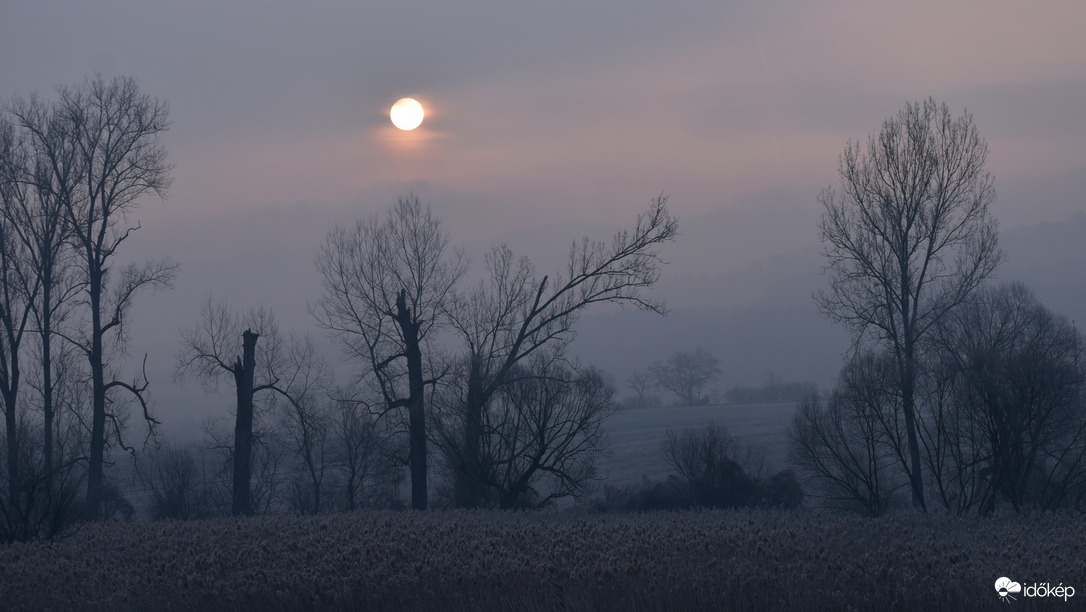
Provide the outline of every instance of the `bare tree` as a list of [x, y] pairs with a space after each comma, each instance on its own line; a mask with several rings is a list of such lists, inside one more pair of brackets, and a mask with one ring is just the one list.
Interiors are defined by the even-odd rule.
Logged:
[[678, 222], [668, 213], [665, 196], [654, 199], [649, 210], [639, 215], [632, 231], [620, 231], [609, 241], [591, 241], [586, 238], [572, 244], [565, 270], [559, 274], [538, 278], [529, 259], [515, 257], [506, 244], [495, 248], [485, 258], [487, 275], [476, 288], [458, 299], [452, 313], [453, 327], [466, 346], [466, 387], [460, 408], [463, 412], [461, 449], [455, 454], [461, 461], [452, 468], [457, 476], [457, 503], [466, 506], [476, 505], [483, 494], [486, 478], [482, 472], [483, 418], [493, 397], [508, 381], [519, 363], [545, 347], [556, 352], [573, 339], [573, 327], [583, 309], [598, 303], [614, 303], [663, 312], [663, 304], [643, 295], [642, 291], [653, 285], [659, 277], [659, 245], [675, 238]]
[[1069, 496], [1080, 495], [1086, 482], [1086, 344], [1070, 320], [1049, 312], [1021, 283], [982, 288], [940, 323], [935, 334], [940, 379], [944, 381], [943, 404], [933, 404], [924, 436], [925, 448], [941, 499], [948, 508], [962, 512], [974, 506], [982, 513], [990, 513], [998, 500], [1007, 500], [1016, 511], [1028, 503], [1053, 508], [1067, 502]]
[[280, 383], [286, 391], [279, 394], [286, 404], [280, 412], [281, 428], [301, 468], [296, 484], [295, 506], [299, 510], [306, 510], [314, 514], [320, 513], [326, 505], [322, 503], [325, 498], [325, 478], [334, 461], [334, 456], [331, 406], [332, 400], [326, 395], [329, 384], [327, 370], [311, 341], [294, 339], [290, 343], [287, 362], [293, 365], [289, 378]]
[[732, 507], [756, 505], [760, 500], [761, 479], [764, 471], [764, 454], [735, 440], [724, 426], [712, 422], [699, 428], [692, 428], [681, 431], [668, 430], [660, 448], [665, 458], [686, 484], [692, 505], [706, 507]]
[[[48, 106], [35, 97], [29, 102], [18, 100], [12, 103], [10, 112], [20, 124], [18, 129], [4, 118], [0, 120], [0, 192], [3, 200], [4, 225], [14, 233], [8, 233], [8, 240], [17, 240], [16, 251], [25, 255], [24, 273], [19, 276], [32, 313], [31, 321], [39, 346], [36, 363], [41, 367], [41, 381], [37, 388], [40, 393], [43, 418], [43, 451], [47, 486], [51, 482], [54, 463], [54, 421], [56, 417], [55, 393], [62, 382], [56, 379], [53, 362], [54, 338], [58, 325], [63, 322], [70, 310], [70, 300], [82, 285], [73, 273], [73, 253], [69, 242], [70, 228], [59, 186], [71, 183], [77, 150], [64, 131], [64, 123]], [[38, 130], [34, 137], [28, 136], [27, 124]]]
[[699, 347], [693, 351], [675, 353], [665, 361], [652, 364], [649, 369], [655, 385], [674, 393], [679, 397], [682, 404], [688, 406], [701, 405], [709, 403], [709, 398], [704, 392], [706, 386], [718, 378], [721, 374], [719, 359], [704, 349]]
[[[266, 514], [278, 505], [282, 496], [282, 487], [287, 455], [286, 443], [282, 440], [277, 429], [270, 424], [266, 408], [256, 404], [249, 465], [249, 506], [253, 515]], [[233, 493], [234, 489], [233, 472], [235, 449], [234, 437], [230, 427], [224, 427], [221, 419], [207, 419], [202, 424], [205, 440], [204, 447], [225, 459], [214, 481], [224, 486], [214, 487], [212, 497], [217, 514], [233, 514]]]
[[448, 238], [428, 205], [424, 206], [416, 196], [398, 199], [385, 216], [374, 215], [350, 228], [337, 226], [328, 235], [317, 257], [317, 267], [323, 278], [324, 293], [312, 311], [320, 325], [333, 332], [351, 357], [358, 361], [383, 400], [385, 412], [407, 408], [409, 424], [409, 458], [413, 509], [427, 508], [427, 468], [425, 399], [427, 386], [439, 374], [431, 369], [431, 338], [447, 319], [446, 312], [453, 288], [467, 267], [463, 255], [446, 253]]
[[909, 104], [864, 143], [849, 143], [839, 161], [840, 191], [828, 188], [818, 197], [824, 209], [819, 228], [832, 283], [829, 290], [815, 295], [821, 311], [832, 320], [846, 324], [852, 331], [856, 347], [869, 340], [886, 348], [896, 361], [910, 461], [910, 485], [915, 506], [926, 508], [918, 435], [915, 392], [919, 346], [936, 323], [950, 310], [963, 301], [1004, 259], [997, 245], [997, 223], [988, 210], [994, 196], [993, 179], [985, 169], [988, 150], [968, 112], [954, 119], [947, 106], [931, 100]]
[[893, 495], [905, 482], [898, 477], [899, 471], [908, 475], [908, 460], [900, 414], [900, 400], [896, 393], [896, 368], [891, 360], [876, 352], [854, 354], [842, 369], [837, 387], [826, 403], [815, 394], [804, 399], [797, 410], [789, 431], [789, 460], [814, 484], [812, 496], [820, 498], [830, 507], [858, 511], [871, 516], [878, 516], [886, 511]]
[[403, 453], [381, 429], [381, 423], [374, 415], [379, 414], [380, 410], [373, 410], [369, 403], [350, 398], [348, 393], [340, 390], [330, 406], [331, 436], [334, 448], [333, 463], [339, 471], [342, 490], [341, 506], [344, 510], [353, 511], [366, 505], [383, 504], [392, 500], [403, 478], [402, 462], [399, 458]]
[[166, 445], [142, 455], [137, 466], [138, 479], [151, 493], [150, 515], [154, 519], [189, 520], [210, 517], [213, 513], [212, 491], [206, 475], [187, 449]]
[[[56, 414], [51, 426], [54, 461], [49, 466], [46, 462], [44, 422], [37, 411], [26, 409], [33, 406], [33, 399], [23, 400], [17, 424], [19, 489], [16, 498], [7, 497], [7, 470], [0, 471], [0, 540], [29, 540], [52, 537], [70, 532], [82, 517], [83, 500], [81, 492], [85, 487], [85, 472], [88, 450], [89, 432], [87, 427], [89, 408], [86, 401], [84, 379], [78, 367], [77, 355], [71, 351], [62, 351], [52, 357], [56, 386], [54, 396]], [[37, 392], [35, 376], [28, 376], [29, 388]], [[5, 437], [0, 439], [0, 449], [7, 449]], [[35, 362], [37, 355], [31, 350], [31, 357]]]
[[[516, 367], [488, 403], [481, 419], [480, 445], [477, 458], [480, 484], [485, 490], [481, 500], [491, 501], [502, 509], [542, 506], [562, 497], [583, 498], [597, 476], [595, 459], [605, 446], [602, 423], [615, 410], [613, 402], [614, 388], [597, 369], [569, 364], [560, 353], [537, 352]], [[452, 422], [441, 422], [434, 428], [439, 444], [453, 465], [463, 464], [460, 439], [465, 412], [454, 409]], [[463, 407], [466, 377], [460, 376], [455, 400], [448, 403], [455, 407]]]
[[677, 471], [679, 476], [690, 481], [705, 480], [712, 480], [712, 474], [723, 461], [737, 462], [739, 457], [738, 444], [730, 434], [727, 428], [714, 422], [700, 428], [688, 429], [680, 433], [674, 430], [668, 430], [661, 445], [661, 450], [670, 465]]
[[18, 236], [15, 212], [21, 202], [30, 198], [27, 187], [19, 182], [18, 177], [23, 171], [20, 167], [23, 162], [14, 127], [0, 116], [0, 224], [0, 395], [3, 399], [8, 495], [9, 503], [17, 505], [21, 487], [19, 468], [21, 461], [17, 417], [22, 370], [21, 358], [31, 314], [40, 287], [34, 280], [26, 248]]
[[101, 499], [104, 453], [108, 440], [106, 425], [111, 423], [113, 436], [119, 440], [121, 418], [107, 407], [123, 405], [118, 398], [111, 397], [114, 391], [126, 391], [140, 404], [151, 435], [157, 422], [150, 414], [145, 397], [147, 386], [146, 376], [127, 383], [109, 373], [110, 355], [126, 347], [124, 320], [135, 296], [141, 289], [170, 287], [177, 267], [166, 259], [122, 268], [113, 283], [110, 277], [111, 266], [120, 246], [140, 225], [131, 225], [131, 214], [145, 194], [165, 195], [170, 179], [165, 149], [159, 144], [158, 135], [168, 128], [166, 103], [141, 93], [133, 78], [115, 78], [107, 83], [100, 76], [73, 88], [59, 88], [59, 99], [46, 113], [12, 111], [34, 144], [38, 164], [50, 169], [50, 194], [63, 206], [84, 279], [82, 302], [86, 318], [81, 330], [69, 337], [87, 356], [90, 371], [92, 404], [91, 441], [86, 506], [88, 518], [98, 518]]
[[[21, 113], [45, 116], [44, 105], [16, 100], [0, 116], [0, 395], [4, 420], [2, 489], [0, 496], [0, 539], [26, 539], [60, 534], [71, 522], [76, 504], [74, 488], [78, 482], [83, 448], [74, 449], [74, 457], [67, 453], [68, 444], [56, 445], [55, 433], [70, 433], [70, 421], [56, 420], [54, 408], [63, 403], [53, 398], [60, 382], [55, 375], [55, 361], [64, 361], [64, 355], [52, 356], [52, 324], [61, 305], [72, 292], [70, 278], [65, 274], [66, 234], [63, 211], [50, 188], [51, 168], [42, 163], [40, 147], [21, 120]], [[31, 408], [38, 408], [35, 392], [42, 392], [42, 421]], [[53, 143], [58, 139], [54, 129], [48, 133]]]
[[627, 383], [636, 395], [635, 405], [639, 407], [644, 407], [648, 400], [646, 393], [652, 386], [652, 381], [651, 374], [647, 371], [639, 371], [633, 373], [626, 379]]
[[[270, 393], [269, 403], [276, 397], [282, 398], [292, 405], [315, 395], [317, 386], [323, 383], [323, 369], [309, 341], [291, 337], [285, 342], [281, 336], [273, 315], [267, 310], [250, 310], [245, 316], [238, 316], [223, 302], [216, 303], [210, 296], [204, 305], [198, 327], [182, 331], [184, 348], [177, 358], [177, 371], [180, 378], [193, 371], [211, 390], [216, 389], [220, 379], [227, 378], [232, 382], [236, 397], [236, 404], [233, 443], [224, 445], [217, 434], [209, 432], [219, 445], [229, 449], [232, 467], [231, 512], [248, 516], [254, 512], [252, 500], [252, 462], [255, 449], [254, 423], [257, 413], [254, 399], [257, 394]], [[261, 336], [265, 340], [257, 346]]]

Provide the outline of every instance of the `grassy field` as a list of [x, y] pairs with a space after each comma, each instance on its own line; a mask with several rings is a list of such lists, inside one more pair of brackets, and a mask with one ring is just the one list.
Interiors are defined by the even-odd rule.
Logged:
[[[586, 611], [669, 610], [689, 612], [725, 610], [922, 610], [1079, 609], [1086, 594], [1086, 516], [1079, 514], [1000, 514], [987, 518], [919, 515], [908, 510], [876, 519], [806, 510], [747, 510], [622, 514], [570, 509], [537, 512], [457, 511], [372, 511], [314, 516], [281, 515], [182, 522], [109, 522], [82, 526], [71, 538], [0, 546], [0, 610], [359, 610]], [[727, 426], [736, 438], [764, 450], [773, 470], [783, 467], [785, 435], [795, 404], [772, 404], [628, 410], [615, 414], [608, 423], [613, 452], [601, 462], [610, 483], [621, 484], [668, 474], [658, 446], [666, 431], [715, 422]], [[1074, 589], [1068, 600], [1019, 596], [1008, 607], [993, 586], [1004, 575], [1026, 586], [1046, 583]]]
[[[959, 519], [908, 514], [872, 519], [798, 511], [745, 510], [631, 515], [591, 515], [582, 513], [418, 512], [367, 512], [334, 515], [227, 518], [185, 523], [165, 522], [107, 523], [88, 525], [74, 536], [57, 541], [0, 546], [0, 608], [7, 610], [446, 610], [589, 611], [670, 610], [688, 612], [726, 610], [1081, 610], [1086, 591], [1086, 526], [1081, 515], [1041, 515]], [[1025, 586], [1046, 583], [1075, 589], [1072, 598], [1030, 598], [1021, 592], [1009, 606], [1000, 600], [993, 583], [1004, 575]]]
[[604, 484], [623, 485], [638, 483], [644, 474], [652, 479], [665, 478], [670, 471], [660, 451], [660, 445], [668, 429], [679, 430], [715, 422], [725, 426], [738, 441], [764, 451], [768, 471], [783, 470], [786, 466], [787, 430], [796, 407], [796, 403], [717, 405], [688, 407], [627, 408], [610, 416], [605, 425], [611, 449], [607, 456], [600, 458], [599, 465]]

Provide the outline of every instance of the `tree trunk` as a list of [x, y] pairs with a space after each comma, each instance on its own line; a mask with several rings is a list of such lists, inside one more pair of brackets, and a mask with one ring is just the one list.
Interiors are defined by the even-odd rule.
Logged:
[[906, 336], [903, 376], [901, 383], [902, 401], [910, 460], [910, 480], [913, 502], [920, 510], [926, 512], [926, 508], [921, 460], [918, 441], [915, 408], [916, 359], [914, 346], [910, 339]]
[[[17, 427], [17, 400], [20, 375], [19, 360], [19, 343], [16, 339], [16, 332], [10, 318], [5, 324], [5, 334], [7, 338], [7, 348], [8, 354], [4, 356], [8, 363], [5, 384], [2, 390], [3, 407], [5, 419], [8, 469], [8, 482], [10, 503], [18, 507], [20, 485], [19, 462], [19, 441]], [[14, 314], [9, 312], [9, 316], [14, 317]]]
[[235, 379], [237, 400], [233, 460], [232, 503], [232, 515], [253, 515], [250, 495], [253, 413], [253, 396], [255, 369], [255, 349], [259, 335], [250, 329], [243, 332], [243, 355], [235, 363], [232, 370]]
[[356, 510], [357, 472], [353, 458], [350, 458], [351, 464], [348, 471], [347, 485], [348, 505], [347, 509], [350, 513]]
[[20, 476], [18, 468], [18, 442], [16, 415], [16, 396], [15, 387], [4, 390], [4, 405], [7, 449], [9, 498], [11, 504], [18, 506], [18, 498], [20, 486]]
[[91, 313], [91, 349], [88, 356], [92, 379], [92, 420], [88, 474], [87, 495], [85, 503], [85, 519], [90, 520], [98, 520], [100, 512], [103, 478], [105, 436], [105, 391], [101, 310], [101, 287], [103, 270], [91, 270], [89, 281], [89, 306]]
[[468, 392], [465, 406], [464, 435], [462, 453], [462, 469], [456, 474], [455, 493], [455, 501], [458, 507], [473, 508], [480, 504], [482, 497], [481, 474], [481, 462], [482, 414], [484, 402], [480, 369], [478, 360], [473, 357], [468, 378]]
[[409, 460], [411, 476], [412, 508], [416, 510], [426, 510], [428, 505], [427, 494], [426, 436], [423, 368], [420, 341], [418, 336], [419, 326], [412, 318], [412, 313], [406, 305], [406, 292], [401, 290], [396, 303], [397, 308], [396, 319], [403, 335], [408, 369], [409, 396], [408, 400], [409, 422]]
[[46, 236], [36, 238], [35, 249], [41, 255], [40, 268], [41, 287], [40, 326], [39, 334], [42, 347], [41, 361], [42, 371], [43, 435], [43, 453], [47, 496], [52, 496], [54, 483], [54, 415], [52, 349], [51, 343], [52, 335], [53, 304], [52, 300], [55, 278], [56, 254], [63, 242], [57, 243], [52, 242], [60, 220], [60, 211], [51, 211], [48, 218], [51, 223]]
[[53, 490], [54, 472], [53, 429], [54, 421], [52, 363], [51, 340], [51, 314], [50, 310], [51, 294], [51, 277], [43, 280], [42, 315], [42, 328], [40, 333], [42, 345], [42, 377], [43, 411], [43, 451], [46, 485], [47, 492], [50, 496]]

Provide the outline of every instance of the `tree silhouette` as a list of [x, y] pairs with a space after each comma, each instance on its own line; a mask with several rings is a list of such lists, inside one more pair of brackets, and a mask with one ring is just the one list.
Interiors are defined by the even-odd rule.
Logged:
[[670, 391], [678, 395], [683, 405], [689, 406], [706, 404], [710, 400], [704, 393], [706, 386], [720, 376], [719, 359], [704, 349], [699, 347], [693, 351], [675, 353], [665, 361], [652, 364], [649, 369], [656, 386]]
[[158, 422], [150, 415], [145, 395], [147, 384], [145, 375], [126, 382], [108, 374], [110, 357], [125, 347], [125, 316], [140, 289], [171, 287], [177, 266], [165, 259], [140, 265], [131, 264], [109, 274], [119, 247], [140, 225], [133, 225], [129, 218], [143, 196], [153, 194], [163, 197], [170, 183], [170, 168], [157, 136], [168, 128], [166, 103], [141, 93], [134, 79], [120, 76], [107, 82], [99, 76], [76, 87], [59, 88], [59, 100], [39, 113], [33, 104], [12, 111], [34, 147], [37, 166], [49, 169], [50, 195], [62, 205], [85, 283], [81, 286], [81, 302], [86, 318], [78, 331], [65, 336], [85, 354], [90, 370], [92, 408], [90, 450], [87, 480], [86, 515], [90, 519], [99, 518], [108, 423], [119, 442], [123, 421], [108, 407], [120, 405], [119, 398], [111, 397], [114, 391], [125, 391], [140, 404], [151, 436]]
[[400, 198], [384, 217], [376, 214], [350, 228], [338, 226], [329, 233], [318, 254], [317, 267], [322, 276], [324, 292], [312, 311], [320, 325], [333, 332], [351, 357], [358, 361], [384, 403], [383, 413], [406, 407], [409, 421], [409, 460], [413, 509], [427, 509], [426, 386], [432, 384], [437, 374], [431, 364], [430, 338], [447, 320], [448, 303], [454, 287], [467, 267], [462, 254], [446, 254], [448, 238], [430, 209], [414, 196]]
[[653, 201], [649, 209], [638, 216], [633, 229], [619, 232], [609, 241], [590, 241], [586, 238], [572, 244], [565, 270], [555, 275], [538, 278], [530, 261], [523, 257], [518, 259], [507, 245], [496, 246], [486, 257], [486, 276], [474, 289], [459, 297], [452, 314], [452, 326], [465, 344], [467, 370], [458, 419], [462, 426], [460, 447], [454, 455], [459, 459], [453, 467], [456, 474], [457, 504], [465, 506], [477, 505], [484, 494], [485, 478], [482, 472], [483, 416], [491, 399], [510, 379], [520, 362], [546, 347], [558, 351], [573, 339], [573, 326], [583, 310], [593, 304], [614, 303], [663, 312], [663, 304], [646, 297], [642, 292], [657, 281], [660, 267], [659, 245], [675, 238], [678, 223], [667, 210], [667, 197], [661, 196]]
[[[231, 512], [236, 515], [250, 515], [254, 512], [251, 493], [252, 461], [254, 448], [255, 395], [266, 392], [282, 398], [294, 407], [313, 400], [327, 380], [324, 368], [308, 340], [291, 337], [284, 341], [272, 314], [265, 310], [251, 310], [243, 317], [236, 316], [223, 302], [216, 303], [209, 296], [203, 308], [200, 325], [182, 332], [184, 348], [177, 358], [177, 371], [180, 378], [192, 371], [210, 388], [214, 389], [222, 378], [229, 378], [233, 384], [236, 396], [236, 405], [233, 443], [231, 447], [232, 473]], [[241, 338], [240, 353], [237, 342]]]
[[988, 150], [968, 112], [954, 119], [947, 106], [931, 100], [908, 104], [864, 144], [849, 142], [839, 162], [840, 190], [826, 189], [818, 197], [824, 209], [819, 228], [831, 281], [830, 289], [815, 295], [820, 309], [827, 317], [850, 327], [856, 348], [871, 341], [889, 351], [895, 361], [909, 450], [911, 490], [914, 504], [926, 508], [918, 437], [915, 394], [919, 345], [943, 316], [968, 296], [1004, 259], [997, 245], [997, 223], [987, 210], [994, 197], [993, 179], [985, 169]]

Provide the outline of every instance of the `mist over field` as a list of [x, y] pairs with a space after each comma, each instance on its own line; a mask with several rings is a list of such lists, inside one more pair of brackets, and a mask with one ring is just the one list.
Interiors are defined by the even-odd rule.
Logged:
[[[721, 386], [761, 384], [769, 371], [786, 380], [810, 380], [826, 390], [832, 386], [849, 345], [848, 333], [818, 314], [811, 295], [825, 284], [813, 214], [779, 254], [777, 243], [746, 239], [725, 214], [680, 219], [680, 237], [663, 252], [669, 262], [652, 293], [665, 299], [671, 312], [665, 317], [629, 309], [587, 312], [578, 326], [573, 352], [613, 374], [621, 395], [629, 393], [620, 383], [631, 373], [675, 351], [702, 345], [723, 360]], [[225, 411], [229, 397], [206, 394], [196, 386], [174, 383], [172, 355], [177, 351], [177, 331], [163, 329], [162, 320], [194, 320], [206, 291], [228, 300], [240, 294], [240, 286], [252, 285], [253, 304], [274, 305], [284, 327], [314, 334], [331, 356], [338, 350], [313, 324], [306, 308], [320, 288], [312, 266], [315, 248], [335, 218], [323, 223], [309, 215], [279, 212], [250, 219], [243, 217], [211, 224], [193, 240], [175, 233], [152, 241], [150, 224], [132, 239], [148, 257], [159, 246], [183, 263], [175, 291], [142, 298], [143, 307], [133, 310], [133, 355], [147, 354], [157, 409], [163, 413], [166, 428], [185, 441], [198, 437], [198, 424], [207, 414]], [[1086, 258], [1086, 219], [1080, 213], [1058, 223], [1025, 224], [1002, 229], [1000, 241], [1009, 258], [995, 275], [1001, 280], [1027, 282], [1044, 304], [1078, 322], [1086, 321], [1086, 277], [1075, 271]], [[616, 228], [565, 225], [493, 237], [493, 242], [505, 241], [546, 269], [557, 270], [571, 242], [586, 235], [604, 239]], [[214, 250], [238, 244], [242, 255], [223, 260]], [[264, 271], [254, 277], [236, 272], [247, 265]], [[286, 233], [269, 228], [279, 219], [291, 229]], [[490, 242], [468, 247], [478, 258]], [[298, 280], [264, 282], [280, 275]], [[213, 277], [224, 272], [234, 278], [215, 281]]]
[[1086, 595], [1086, 177], [1086, 5], [1073, 0], [893, 3], [586, 2], [272, 2], [13, 0], [0, 13], [0, 609], [110, 610], [719, 610], [1048, 609]]

